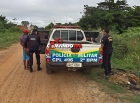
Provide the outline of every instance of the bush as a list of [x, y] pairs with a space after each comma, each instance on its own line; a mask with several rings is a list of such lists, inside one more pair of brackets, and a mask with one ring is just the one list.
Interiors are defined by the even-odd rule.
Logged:
[[20, 29], [14, 26], [13, 26], [6, 31], [11, 32], [17, 32], [22, 31]]
[[5, 32], [0, 32], [0, 48], [4, 48], [8, 46], [9, 46], [14, 43], [19, 42], [19, 39], [22, 34], [21, 30], [18, 28], [16, 27], [12, 27], [8, 29], [5, 29]]
[[118, 68], [122, 68], [128, 71], [135, 72], [139, 75], [140, 75], [140, 47], [139, 48], [140, 44], [140, 28], [129, 28], [126, 32], [120, 35], [118, 35], [114, 33], [113, 34], [113, 44], [114, 50], [112, 58], [112, 63], [113, 67]]

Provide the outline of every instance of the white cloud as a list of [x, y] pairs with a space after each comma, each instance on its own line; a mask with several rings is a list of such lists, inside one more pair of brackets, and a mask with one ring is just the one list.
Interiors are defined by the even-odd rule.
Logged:
[[[100, 0], [96, 1], [92, 0], [21, 0], [0, 0], [0, 15], [6, 16], [7, 19], [13, 21], [12, 19], [15, 18], [18, 20], [15, 22], [21, 23], [21, 21], [25, 21], [26, 20], [33, 24], [34, 25], [36, 25], [40, 27], [43, 27], [47, 25], [52, 22], [59, 22], [63, 23], [70, 22], [78, 22], [82, 15], [79, 13], [82, 12], [84, 9], [84, 5], [95, 6], [97, 6], [97, 3], [103, 2], [105, 0]], [[127, 0], [129, 5], [135, 5], [140, 4], [140, 1], [138, 0]]]

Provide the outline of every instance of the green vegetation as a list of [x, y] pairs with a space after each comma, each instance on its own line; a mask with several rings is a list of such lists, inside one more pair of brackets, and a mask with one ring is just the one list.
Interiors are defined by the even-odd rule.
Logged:
[[84, 10], [83, 15], [78, 24], [84, 29], [89, 30], [94, 28], [95, 29], [108, 27], [112, 30], [116, 30], [119, 32], [117, 33], [122, 33], [130, 27], [136, 27], [140, 26], [140, 6], [135, 6], [131, 7], [127, 4], [127, 0], [117, 0], [115, 3], [115, 0], [105, 0], [104, 2], [100, 2], [97, 7], [92, 6], [84, 5]]
[[140, 103], [140, 94], [139, 94], [137, 95], [136, 95], [132, 98], [127, 97], [129, 98], [125, 98], [130, 101], [132, 103]]
[[97, 83], [101, 83], [101, 86], [105, 88], [107, 90], [104, 90], [109, 92], [107, 93], [111, 93], [113, 91], [115, 93], [124, 93], [122, 92], [126, 91], [126, 89], [118, 85], [112, 83], [108, 81], [108, 77], [104, 77], [104, 71], [102, 67], [102, 69], [100, 68], [94, 68], [92, 74], [89, 74], [88, 77], [93, 80], [99, 82]]
[[27, 27], [29, 24], [29, 22], [27, 21], [22, 21], [21, 23], [22, 25]]
[[3, 48], [10, 46], [11, 44], [19, 42], [19, 37], [21, 36], [22, 32], [11, 32], [7, 31], [4, 33], [0, 33], [0, 49]]
[[101, 91], [102, 91], [110, 95], [111, 97], [119, 100], [123, 103], [140, 103], [140, 97], [139, 99], [140, 94], [139, 94], [137, 90], [137, 92], [135, 91], [133, 92], [128, 90], [125, 85], [114, 84], [113, 82], [109, 81], [109, 78], [104, 76], [104, 69], [99, 67], [95, 67], [92, 72], [92, 74], [87, 74], [86, 77], [99, 83], [98, 85], [101, 87]]
[[140, 27], [137, 27], [133, 28], [129, 28], [128, 31], [123, 33], [124, 34], [118, 35], [114, 33], [112, 33], [113, 37], [113, 44], [114, 50], [112, 60], [112, 64], [113, 68], [121, 68], [126, 70], [127, 71], [133, 72], [140, 76], [140, 51], [139, 53], [140, 49]]
[[4, 48], [11, 45], [11, 44], [15, 43], [19, 41], [19, 37], [20, 37], [22, 33], [20, 29], [15, 26], [14, 25], [14, 24], [10, 22], [8, 24], [7, 20], [8, 21], [5, 16], [2, 16], [1, 14], [0, 19], [0, 49], [3, 48]]

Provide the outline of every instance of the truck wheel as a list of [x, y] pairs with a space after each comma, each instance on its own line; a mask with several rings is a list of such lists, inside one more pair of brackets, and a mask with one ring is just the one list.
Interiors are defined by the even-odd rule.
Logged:
[[92, 72], [92, 68], [83, 68], [84, 73], [89, 74], [93, 73]]
[[46, 69], [46, 73], [48, 74], [52, 74], [53, 73], [53, 69], [49, 66], [47, 64]]

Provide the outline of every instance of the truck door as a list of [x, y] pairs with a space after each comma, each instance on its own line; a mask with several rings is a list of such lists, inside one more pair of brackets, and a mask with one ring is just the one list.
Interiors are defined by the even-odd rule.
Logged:
[[49, 32], [51, 31], [47, 30], [39, 30], [38, 33], [39, 37], [40, 35], [41, 44], [39, 45], [40, 53], [41, 54], [45, 54], [46, 45], [47, 45], [49, 37]]

